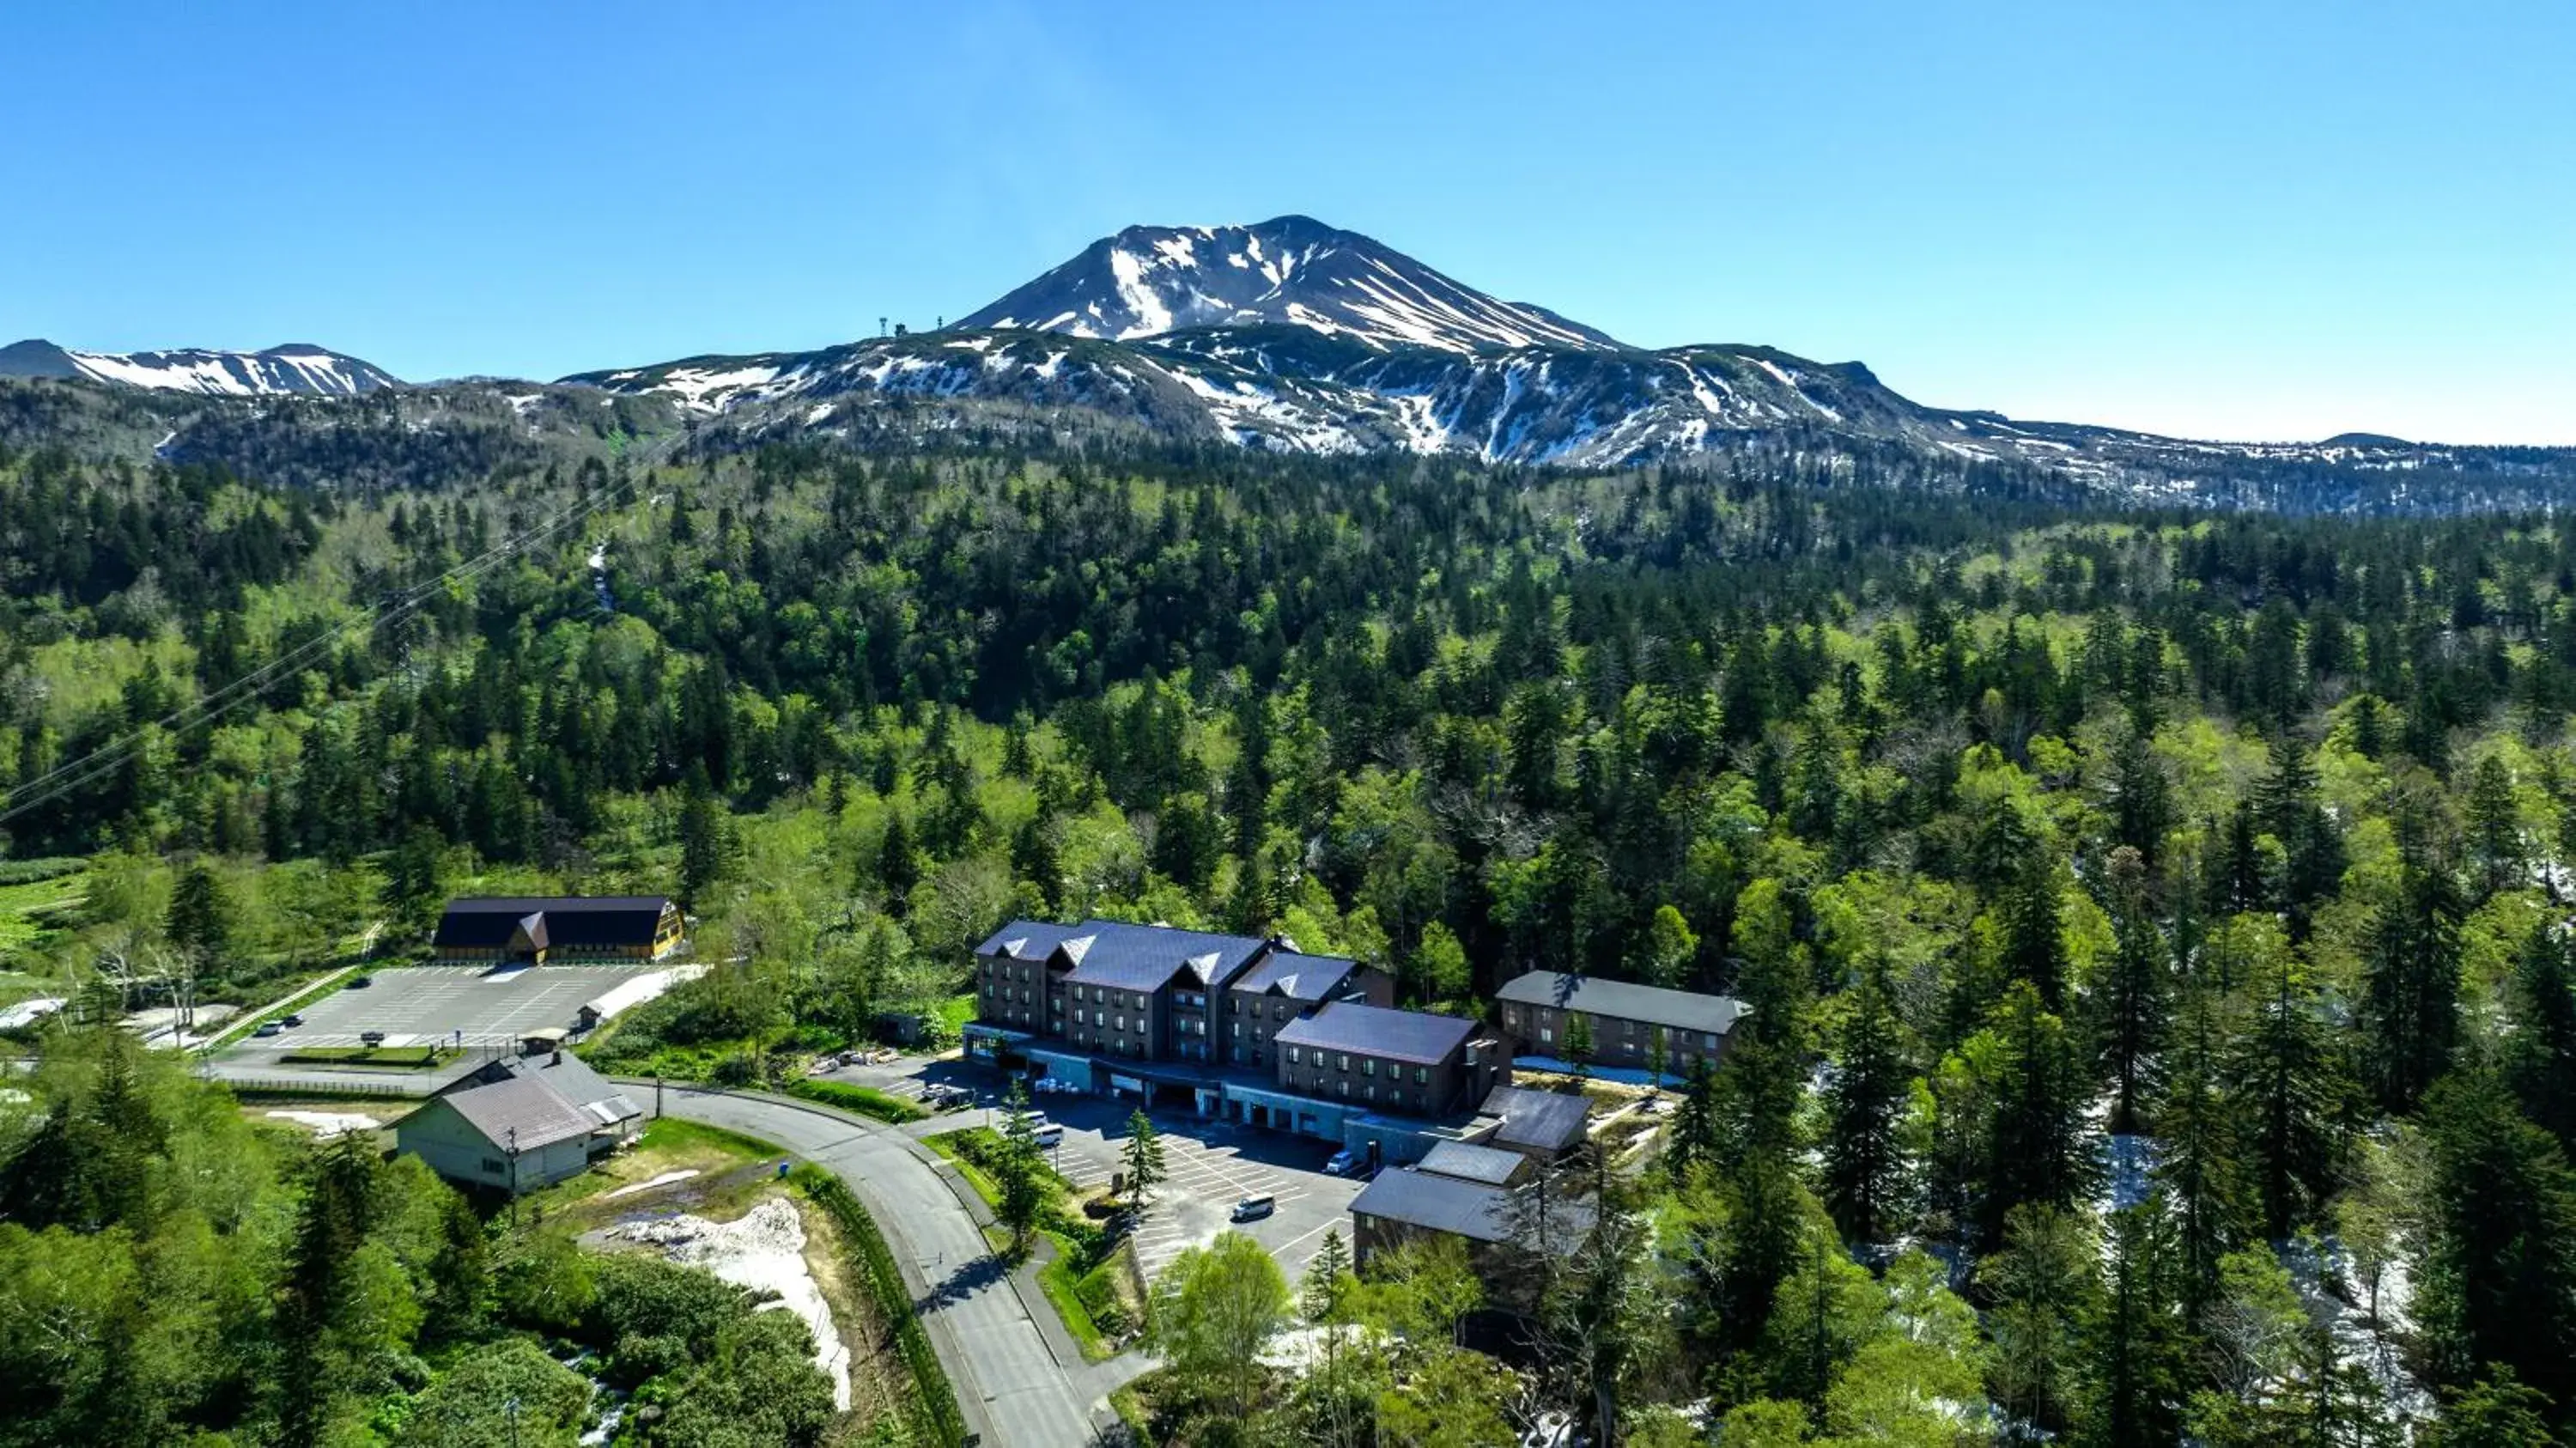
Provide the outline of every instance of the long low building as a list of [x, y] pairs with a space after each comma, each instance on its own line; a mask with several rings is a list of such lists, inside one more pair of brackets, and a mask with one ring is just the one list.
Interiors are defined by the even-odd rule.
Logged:
[[1581, 1064], [1644, 1072], [1654, 1071], [1659, 1056], [1666, 1075], [1686, 1078], [1698, 1067], [1714, 1068], [1722, 1058], [1745, 1007], [1733, 997], [1695, 993], [1572, 973], [1532, 971], [1505, 983], [1497, 993], [1502, 1027], [1535, 1056]]
[[552, 962], [606, 962], [659, 960], [681, 944], [684, 920], [674, 903], [662, 895], [611, 897], [461, 897], [448, 903], [432, 941], [434, 957], [442, 963], [541, 964]]
[[1590, 1200], [1557, 1194], [1543, 1179], [1517, 1187], [1436, 1172], [1424, 1166], [1387, 1170], [1372, 1178], [1352, 1202], [1354, 1262], [1364, 1269], [1377, 1257], [1409, 1241], [1452, 1237], [1465, 1243], [1469, 1260], [1497, 1304], [1524, 1305], [1530, 1283], [1526, 1273], [1518, 1270], [1532, 1251], [1569, 1252], [1593, 1226], [1597, 1210]]

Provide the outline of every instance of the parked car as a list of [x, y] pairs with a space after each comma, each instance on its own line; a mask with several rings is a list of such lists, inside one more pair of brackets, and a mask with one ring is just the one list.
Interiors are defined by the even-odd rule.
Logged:
[[371, 987], [373, 983], [372, 976], [362, 974], [350, 980], [347, 984], [347, 988], [354, 989], [361, 989]]
[[290, 1028], [300, 1027], [305, 1023], [303, 1017], [296, 1013], [290, 1013], [282, 1018], [280, 1025]]
[[359, 1038], [362, 1045], [369, 1048], [381, 1047], [386, 1041], [386, 1033], [379, 1030], [361, 1031]]
[[1064, 1129], [1061, 1124], [1048, 1122], [1040, 1124], [1035, 1131], [1034, 1140], [1040, 1148], [1051, 1148], [1060, 1143], [1064, 1135]]
[[271, 1021], [262, 1023], [255, 1027], [253, 1033], [254, 1037], [273, 1037], [281, 1033], [282, 1027], [280, 1022]]
[[1244, 1197], [1233, 1206], [1230, 1220], [1239, 1223], [1270, 1216], [1276, 1205], [1275, 1197], [1267, 1194]]
[[1355, 1151], [1345, 1148], [1335, 1153], [1322, 1167], [1326, 1175], [1339, 1176], [1347, 1175], [1359, 1165], [1360, 1157]]

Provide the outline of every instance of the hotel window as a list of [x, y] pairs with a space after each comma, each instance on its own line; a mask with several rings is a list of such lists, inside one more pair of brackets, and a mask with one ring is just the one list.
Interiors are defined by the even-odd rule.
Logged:
[[1347, 1053], [1337, 1053], [1337, 1069], [1347, 1071], [1350, 1067], [1350, 1059]]
[[1517, 1030], [1520, 1024], [1519, 1014], [1517, 1010], [1507, 1008], [1504, 1013], [1504, 1022], [1507, 1028]]
[[1367, 1100], [1374, 1102], [1376, 1098], [1376, 1091], [1374, 1081], [1367, 1084], [1364, 1091], [1364, 1095]]
[[1376, 1073], [1375, 1067], [1377, 1062], [1372, 1058], [1364, 1058], [1362, 1062], [1363, 1075], [1374, 1077]]
[[1413, 1073], [1413, 1077], [1415, 1085], [1426, 1085], [1428, 1077], [1427, 1068], [1420, 1066], [1416, 1066]]
[[1703, 1042], [1706, 1047], [1713, 1049], [1717, 1046], [1717, 1037], [1715, 1033], [1703, 1033]]
[[1300, 1048], [1292, 1044], [1287, 1050], [1287, 1057], [1289, 1064], [1294, 1065], [1303, 1063]]
[[1540, 1038], [1543, 1044], [1553, 1043], [1554, 1037], [1553, 1029], [1549, 1027], [1541, 1027]]

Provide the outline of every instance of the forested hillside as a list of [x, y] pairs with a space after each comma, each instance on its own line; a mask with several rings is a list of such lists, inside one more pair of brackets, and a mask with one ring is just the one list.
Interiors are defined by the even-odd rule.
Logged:
[[[2380, 520], [2066, 512], [2056, 504], [1878, 487], [1869, 472], [1747, 457], [1733, 471], [1526, 475], [1435, 460], [1293, 461], [1254, 454], [1017, 452], [990, 446], [871, 455], [788, 447], [662, 466], [562, 459], [439, 491], [290, 491], [202, 467], [115, 467], [39, 450], [0, 457], [0, 775], [8, 856], [79, 873], [81, 900], [0, 932], [9, 995], [86, 983], [105, 953], [186, 959], [214, 994], [263, 995], [381, 926], [380, 950], [417, 950], [436, 901], [462, 888], [670, 889], [701, 917], [701, 956], [735, 962], [632, 1019], [605, 1046], [632, 1063], [754, 1072], [768, 1053], [853, 1039], [885, 1008], [934, 1010], [964, 982], [967, 946], [1009, 915], [1105, 916], [1269, 932], [1388, 964], [1406, 1001], [1474, 1010], [1495, 982], [1537, 965], [1739, 993], [1753, 1008], [1725, 1070], [1688, 1093], [1669, 1142], [1550, 1298], [1570, 1350], [1539, 1388], [1577, 1418], [1683, 1433], [1661, 1406], [1709, 1401], [1730, 1443], [1969, 1443], [2040, 1432], [2098, 1444], [2542, 1443], [2576, 1419], [2576, 979], [2561, 926], [2576, 840], [2576, 536], [2550, 517]], [[1330, 1402], [1288, 1391], [1174, 1426], [1190, 1442], [1335, 1441]], [[37, 1218], [9, 1216], [120, 1254], [155, 1238], [106, 1206]], [[280, 1261], [330, 1176], [261, 1208]], [[4, 1324], [43, 1259], [0, 1234]], [[221, 1364], [180, 1370], [191, 1404], [250, 1391]], [[1384, 1442], [1470, 1441], [1382, 1425]]]

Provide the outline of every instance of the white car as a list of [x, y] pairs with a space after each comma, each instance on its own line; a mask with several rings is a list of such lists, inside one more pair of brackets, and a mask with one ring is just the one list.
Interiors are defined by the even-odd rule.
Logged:
[[1332, 1156], [1324, 1165], [1322, 1169], [1326, 1175], [1339, 1176], [1347, 1175], [1355, 1169], [1359, 1161], [1358, 1153], [1346, 1148]]

